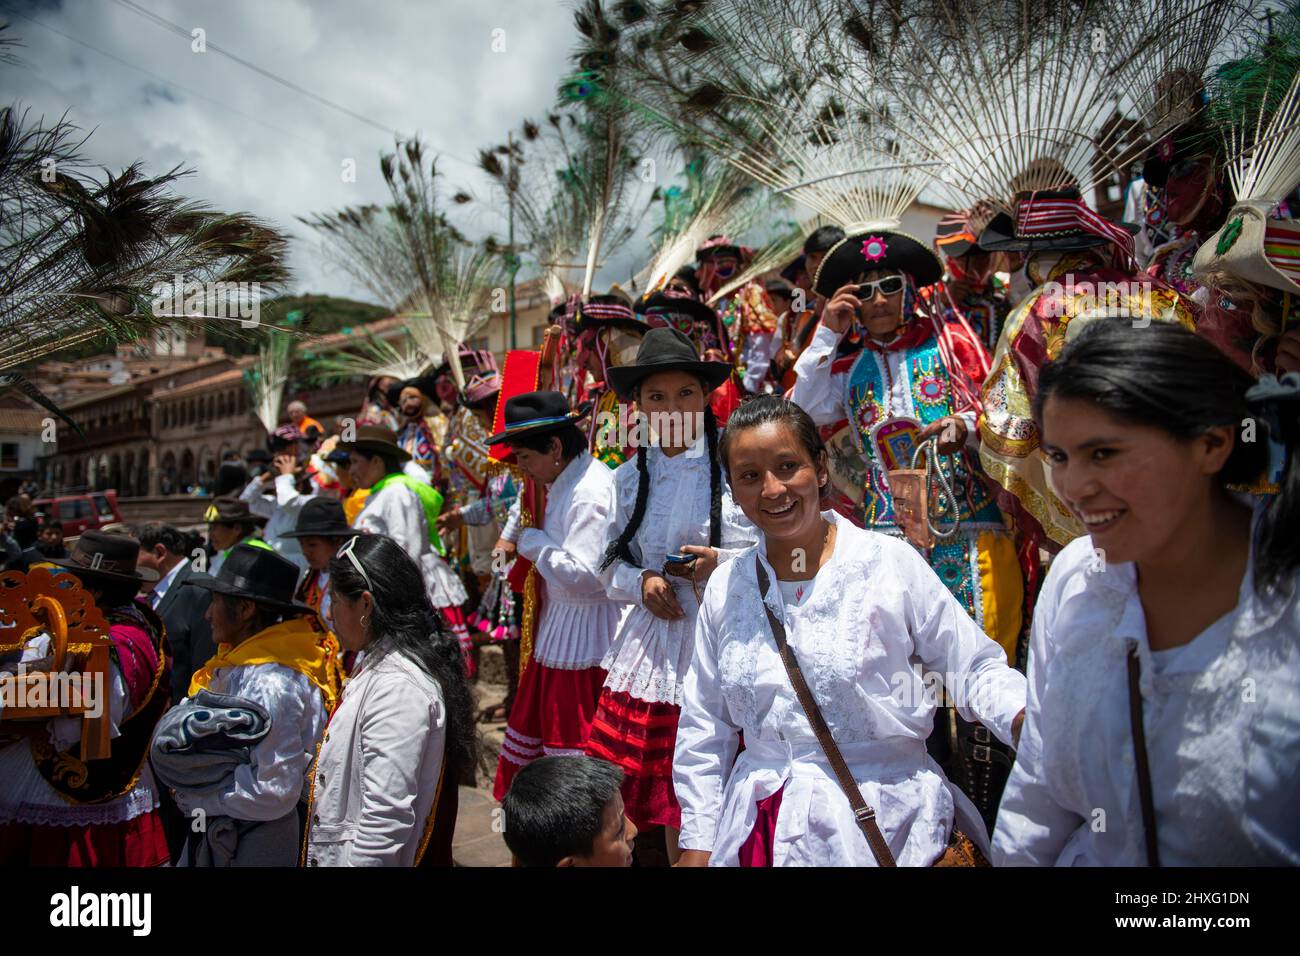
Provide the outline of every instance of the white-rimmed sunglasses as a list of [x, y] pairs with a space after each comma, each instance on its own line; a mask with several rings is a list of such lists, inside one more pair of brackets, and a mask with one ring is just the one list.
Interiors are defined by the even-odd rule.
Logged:
[[902, 275], [890, 275], [874, 281], [859, 283], [855, 292], [856, 297], [862, 300], [869, 300], [874, 297], [877, 291], [886, 296], [894, 295], [901, 291], [905, 285]]
[[358, 535], [349, 538], [338, 550], [337, 556], [346, 557], [355, 569], [362, 577], [367, 586], [367, 590], [374, 594], [374, 588], [370, 578], [358, 558], [354, 553], [354, 547], [360, 536]]

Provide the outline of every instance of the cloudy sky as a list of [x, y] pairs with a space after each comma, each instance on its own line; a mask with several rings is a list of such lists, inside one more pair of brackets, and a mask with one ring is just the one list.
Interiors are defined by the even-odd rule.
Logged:
[[[218, 208], [251, 212], [292, 233], [293, 291], [369, 297], [324, 259], [319, 244], [295, 217], [384, 199], [387, 193], [378, 169], [378, 154], [392, 147], [393, 134], [421, 134], [430, 150], [440, 153], [447, 186], [487, 197], [487, 182], [471, 163], [479, 147], [499, 142], [526, 117], [538, 117], [551, 108], [575, 33], [570, 6], [560, 0], [208, 0], [0, 0], [0, 17], [23, 42], [18, 66], [0, 64], [0, 84], [5, 102], [17, 101], [52, 120], [62, 114], [92, 134], [84, 154], [114, 171], [139, 159], [155, 174], [179, 165], [195, 170], [181, 190]], [[207, 41], [371, 121], [375, 126], [315, 101], [213, 51], [193, 52], [192, 30], [203, 29]], [[457, 222], [470, 235], [504, 234], [504, 220], [477, 205], [457, 210]], [[609, 263], [600, 278], [607, 283], [626, 275], [630, 254], [643, 261], [646, 245]], [[145, 9], [185, 29], [185, 36], [131, 9]], [[356, 182], [345, 182], [342, 172], [346, 160], [355, 160]]]

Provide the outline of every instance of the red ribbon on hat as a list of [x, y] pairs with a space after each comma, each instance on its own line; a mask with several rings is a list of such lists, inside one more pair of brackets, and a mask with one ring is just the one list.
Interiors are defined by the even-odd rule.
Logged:
[[1118, 246], [1131, 263], [1134, 258], [1133, 236], [1126, 230], [1100, 216], [1086, 205], [1081, 198], [1039, 197], [1036, 193], [1017, 204], [1016, 235], [1022, 238], [1044, 237], [1075, 231], [1081, 231], [1101, 237]]

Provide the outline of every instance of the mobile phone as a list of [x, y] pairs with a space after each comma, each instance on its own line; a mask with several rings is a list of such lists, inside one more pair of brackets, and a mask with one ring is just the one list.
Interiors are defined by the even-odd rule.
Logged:
[[671, 553], [665, 556], [665, 563], [688, 563], [696, 560], [697, 555], [678, 553]]

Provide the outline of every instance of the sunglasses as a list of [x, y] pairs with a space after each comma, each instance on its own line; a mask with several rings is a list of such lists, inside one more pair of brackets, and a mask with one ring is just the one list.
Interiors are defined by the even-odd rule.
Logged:
[[904, 278], [900, 275], [893, 275], [871, 282], [863, 282], [858, 285], [855, 294], [859, 299], [866, 300], [872, 299], [877, 291], [886, 296], [890, 296], [899, 293], [904, 288]]
[[373, 594], [374, 590], [371, 580], [359, 559], [354, 553], [354, 547], [360, 536], [355, 536], [350, 538], [338, 549], [337, 556], [342, 557], [346, 556], [349, 561], [365, 582], [368, 590]]

